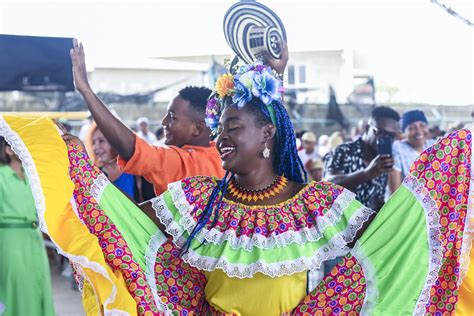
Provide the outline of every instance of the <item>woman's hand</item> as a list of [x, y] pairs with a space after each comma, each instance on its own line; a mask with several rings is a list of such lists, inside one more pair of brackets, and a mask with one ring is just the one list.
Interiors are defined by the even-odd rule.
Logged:
[[77, 137], [69, 133], [65, 127], [56, 119], [53, 119], [53, 121], [59, 129], [61, 132], [61, 136], [64, 141], [66, 144], [67, 145], [72, 144], [76, 144], [77, 145], [84, 150], [85, 150], [85, 146], [81, 140]]
[[276, 59], [270, 58], [269, 57], [268, 62], [272, 69], [274, 69], [278, 74], [283, 75], [284, 72], [286, 68], [289, 58], [288, 47], [286, 43], [287, 42], [279, 42], [278, 44], [280, 48], [281, 52], [281, 54], [280, 59]]
[[85, 146], [81, 140], [78, 137], [68, 133], [62, 135], [62, 138], [66, 144], [66, 145], [70, 145], [74, 144], [78, 146], [83, 150], [85, 150]]

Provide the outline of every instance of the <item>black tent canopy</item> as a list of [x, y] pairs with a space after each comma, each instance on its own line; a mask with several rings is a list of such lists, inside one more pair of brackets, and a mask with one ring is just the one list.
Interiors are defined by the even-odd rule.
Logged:
[[69, 52], [72, 47], [72, 38], [44, 37], [30, 36], [4, 35], [0, 34], [0, 91], [11, 91], [15, 90], [26, 91], [74, 91], [72, 69], [72, 65]]

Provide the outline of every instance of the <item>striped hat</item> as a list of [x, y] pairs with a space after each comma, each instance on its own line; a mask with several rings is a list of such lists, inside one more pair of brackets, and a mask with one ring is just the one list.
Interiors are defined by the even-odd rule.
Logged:
[[265, 63], [269, 56], [275, 59], [279, 59], [281, 54], [279, 43], [283, 41], [287, 42], [286, 32], [283, 24], [279, 17], [270, 9], [264, 5], [254, 1], [239, 1], [230, 7], [224, 16], [223, 27], [226, 40], [234, 52], [247, 63], [251, 63], [257, 60], [261, 60]]

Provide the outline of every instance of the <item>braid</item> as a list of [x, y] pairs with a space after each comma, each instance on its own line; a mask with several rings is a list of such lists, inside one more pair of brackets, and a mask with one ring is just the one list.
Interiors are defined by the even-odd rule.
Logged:
[[301, 183], [307, 182], [307, 176], [302, 162], [297, 152], [296, 142], [296, 138], [291, 120], [287, 112], [282, 103], [273, 102], [273, 107], [275, 114], [277, 133], [277, 138], [274, 157], [274, 164], [277, 174], [283, 175], [293, 181]]
[[[188, 238], [185, 243], [182, 249], [181, 254], [182, 255], [188, 251], [190, 247], [192, 241], [198, 233], [202, 230], [209, 220], [212, 214], [214, 214], [214, 218], [212, 223], [211, 228], [216, 224], [218, 217], [218, 211], [223, 198], [227, 189], [228, 185], [230, 181], [234, 176], [232, 173], [229, 179], [229, 171], [227, 171], [223, 179], [219, 180], [218, 184], [215, 187], [212, 192], [208, 202], [204, 210], [201, 214], [193, 230]], [[215, 208], [213, 213], [213, 208], [216, 198], [220, 195]], [[203, 244], [202, 243], [199, 247]]]
[[273, 167], [276, 174], [284, 176], [290, 180], [296, 182], [303, 183], [307, 181], [307, 176], [302, 162], [298, 155], [296, 145], [296, 138], [291, 120], [287, 112], [282, 103], [278, 102], [273, 102], [272, 105], [275, 115], [275, 123], [271, 122], [270, 114], [267, 107], [258, 99], [254, 98], [245, 105], [244, 109], [248, 111], [256, 117], [257, 126], [261, 127], [267, 124], [274, 124], [277, 130], [276, 137], [274, 144]]

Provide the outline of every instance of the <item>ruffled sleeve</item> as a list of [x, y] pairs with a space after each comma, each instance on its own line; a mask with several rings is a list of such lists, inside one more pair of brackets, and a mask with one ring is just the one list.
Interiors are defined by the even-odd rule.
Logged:
[[[347, 244], [352, 241], [357, 231], [373, 212], [357, 201], [353, 193], [339, 186], [325, 182], [314, 182], [309, 184], [294, 197], [284, 202], [275, 205], [261, 206], [249, 206], [222, 199], [215, 226], [211, 227], [214, 217], [212, 215], [205, 227], [195, 236], [188, 251], [181, 258], [192, 266], [204, 271], [223, 270], [230, 277], [248, 278], [259, 272], [272, 277], [276, 277], [319, 268], [323, 261], [344, 255], [348, 252]], [[153, 200], [153, 206], [160, 221], [166, 226], [166, 231], [171, 235], [175, 245], [180, 248], [190, 235], [203, 211], [218, 180], [207, 177], [195, 177], [169, 184], [167, 192]]]

